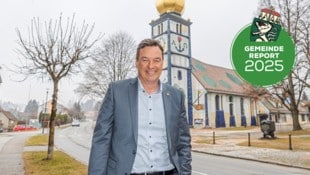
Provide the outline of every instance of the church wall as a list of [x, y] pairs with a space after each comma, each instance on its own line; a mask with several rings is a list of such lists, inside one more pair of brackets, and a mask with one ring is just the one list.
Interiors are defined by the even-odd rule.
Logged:
[[[233, 114], [235, 118], [236, 127], [242, 126], [241, 125], [241, 98], [243, 98], [244, 110], [244, 115], [246, 118], [246, 125], [249, 126], [251, 125], [251, 114], [254, 114], [254, 111], [251, 111], [251, 101], [249, 97], [243, 97], [234, 95], [218, 93], [207, 92], [202, 86], [196, 78], [192, 75], [192, 87], [193, 93], [192, 91], [193, 99], [193, 112], [194, 126], [197, 127], [201, 126], [205, 126], [206, 115], [206, 106], [207, 108], [208, 114], [207, 114], [209, 121], [209, 127], [216, 128], [216, 108], [215, 99], [217, 94], [220, 100], [219, 109], [224, 111], [224, 115], [226, 128], [230, 126], [229, 96], [233, 96]], [[205, 93], [207, 93], [207, 107], [205, 104]], [[197, 104], [202, 105], [203, 109], [197, 108]], [[197, 122], [195, 125], [195, 120]]]
[[171, 71], [172, 81], [172, 85], [175, 86], [176, 86], [180, 88], [184, 91], [186, 96], [187, 96], [187, 71], [185, 69], [177, 68], [172, 68]]
[[192, 87], [193, 113], [193, 119], [194, 127], [204, 127], [205, 125], [205, 97], [204, 95], [205, 91], [201, 84], [200, 84], [196, 78], [197, 77], [192, 76]]

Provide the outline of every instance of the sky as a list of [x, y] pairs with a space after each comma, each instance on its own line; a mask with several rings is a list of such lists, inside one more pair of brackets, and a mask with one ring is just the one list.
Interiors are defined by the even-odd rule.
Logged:
[[[75, 14], [76, 23], [84, 20], [89, 24], [95, 24], [94, 37], [100, 33], [104, 35], [104, 38], [119, 31], [125, 31], [134, 38], [137, 43], [142, 39], [151, 37], [151, 28], [149, 24], [152, 20], [159, 18], [159, 14], [156, 8], [156, 0], [80, 0], [2, 0], [0, 3], [0, 19], [1, 23], [0, 32], [0, 68], [0, 73], [3, 82], [0, 86], [0, 101], [5, 102], [9, 101], [18, 104], [27, 104], [29, 100], [35, 99], [40, 103], [44, 102], [47, 96], [51, 100], [52, 88], [52, 82], [44, 82], [35, 78], [29, 78], [22, 82], [16, 81], [18, 76], [7, 69], [14, 68], [13, 64], [17, 64], [19, 55], [15, 52], [18, 47], [16, 29], [17, 28], [26, 36], [32, 19], [37, 16], [42, 21], [46, 21], [59, 18], [60, 14], [64, 17], [71, 17]], [[259, 0], [185, 0], [185, 8], [182, 17], [191, 21], [191, 35], [192, 57], [206, 63], [232, 69], [232, 65], [230, 59], [230, 47], [235, 36], [242, 28], [251, 23], [257, 13]], [[78, 100], [78, 95], [74, 93], [74, 90], [82, 79], [80, 74], [67, 79], [62, 79], [59, 85], [59, 94], [58, 99], [61, 104], [67, 105]]]

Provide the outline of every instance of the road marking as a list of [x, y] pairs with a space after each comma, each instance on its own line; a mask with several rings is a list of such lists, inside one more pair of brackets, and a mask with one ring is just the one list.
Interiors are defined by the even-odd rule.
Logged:
[[191, 170], [193, 171], [191, 172], [196, 174], [203, 175], [209, 175], [207, 174], [196, 171]]

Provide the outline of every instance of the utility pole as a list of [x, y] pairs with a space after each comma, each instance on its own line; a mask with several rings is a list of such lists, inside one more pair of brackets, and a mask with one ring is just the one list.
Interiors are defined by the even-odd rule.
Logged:
[[47, 88], [46, 94], [46, 98], [44, 106], [44, 114], [42, 116], [42, 134], [44, 134], [44, 123], [45, 117], [44, 117], [47, 113], [47, 109], [48, 95], [48, 90]]
[[[0, 85], [2, 83], [1, 74], [0, 75]], [[1, 71], [1, 67], [0, 65], [0, 69]]]

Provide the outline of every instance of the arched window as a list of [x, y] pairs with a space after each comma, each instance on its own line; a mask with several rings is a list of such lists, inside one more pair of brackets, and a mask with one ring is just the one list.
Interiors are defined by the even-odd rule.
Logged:
[[232, 116], [234, 114], [233, 107], [233, 96], [229, 96], [229, 107], [230, 115]]
[[182, 34], [182, 24], [180, 24], [180, 28], [179, 33]]
[[245, 114], [244, 109], [244, 100], [241, 96], [240, 101], [241, 116], [242, 115], [244, 115]]
[[158, 30], [158, 35], [161, 34], [161, 25], [159, 25], [157, 26]]
[[182, 73], [179, 69], [177, 74], [178, 80], [182, 80]]
[[215, 105], [216, 111], [220, 110], [220, 100], [219, 95], [216, 95], [215, 98]]

